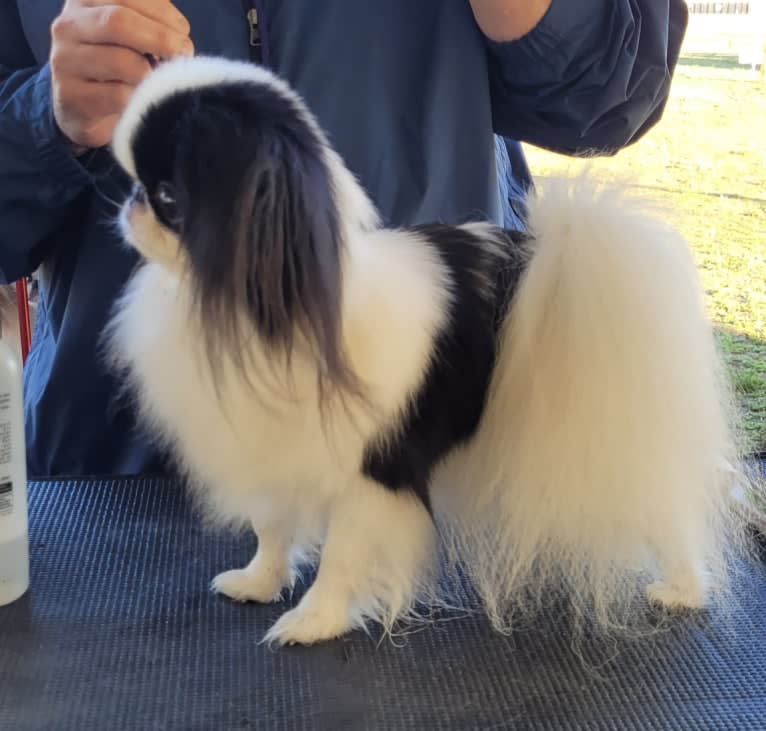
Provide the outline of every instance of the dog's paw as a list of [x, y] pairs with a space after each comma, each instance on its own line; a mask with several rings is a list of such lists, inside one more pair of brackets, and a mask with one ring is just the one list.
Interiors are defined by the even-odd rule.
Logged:
[[662, 581], [653, 582], [647, 588], [646, 592], [648, 600], [655, 605], [659, 605], [668, 610], [674, 611], [695, 610], [703, 608], [706, 602], [706, 594], [703, 583], [695, 579], [681, 583], [674, 583]]
[[246, 569], [229, 570], [216, 576], [211, 583], [211, 589], [216, 593], [222, 594], [235, 601], [242, 602], [251, 601], [261, 603], [272, 603], [280, 600], [284, 589], [292, 584], [290, 572], [258, 570]]
[[314, 606], [310, 603], [301, 602], [296, 608], [285, 613], [270, 629], [263, 640], [267, 643], [277, 645], [309, 645], [337, 638], [349, 632], [353, 627], [346, 610], [339, 606], [330, 607], [326, 606], [322, 607]]

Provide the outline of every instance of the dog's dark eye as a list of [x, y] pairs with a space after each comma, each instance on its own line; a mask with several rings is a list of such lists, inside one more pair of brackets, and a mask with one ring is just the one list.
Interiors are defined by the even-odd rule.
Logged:
[[173, 227], [177, 226], [180, 222], [180, 214], [177, 203], [175, 190], [171, 183], [166, 182], [162, 182], [158, 184], [153, 197], [153, 202], [158, 216], [164, 223]]

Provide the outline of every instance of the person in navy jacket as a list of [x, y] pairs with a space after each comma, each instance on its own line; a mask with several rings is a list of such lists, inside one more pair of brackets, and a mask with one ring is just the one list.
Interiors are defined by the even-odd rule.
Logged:
[[133, 253], [118, 240], [111, 222], [129, 183], [114, 163], [109, 147], [112, 128], [132, 88], [151, 68], [146, 56], [164, 58], [183, 53], [216, 54], [270, 65], [303, 95], [352, 171], [359, 177], [389, 225], [487, 218], [514, 228], [522, 225], [516, 214], [530, 179], [519, 142], [526, 142], [565, 154], [613, 154], [643, 136], [662, 116], [687, 22], [687, 7], [679, 0], [391, 0], [359, 3], [342, 0], [176, 0], [68, 0], [0, 0], [0, 278], [8, 284], [37, 270], [41, 291], [32, 349], [25, 368], [25, 413], [29, 475], [129, 474], [163, 469], [162, 456], [139, 435], [131, 409], [117, 398], [118, 386], [105, 371], [98, 354], [99, 339], [112, 304], [136, 263]]

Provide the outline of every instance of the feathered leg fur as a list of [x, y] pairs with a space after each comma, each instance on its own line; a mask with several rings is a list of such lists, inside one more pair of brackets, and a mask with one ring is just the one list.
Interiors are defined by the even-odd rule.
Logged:
[[466, 564], [497, 627], [506, 627], [515, 610], [532, 608], [564, 587], [578, 613], [593, 615], [604, 628], [631, 621], [637, 589], [653, 578], [647, 594], [652, 601], [673, 608], [698, 608], [717, 591], [725, 591], [732, 557], [743, 549], [743, 524], [732, 509], [730, 465], [739, 464], [729, 389], [716, 349], [692, 255], [681, 236], [651, 212], [613, 189], [603, 190], [583, 179], [547, 184], [541, 196], [530, 201], [528, 262], [503, 329], [500, 354], [481, 430], [472, 444], [449, 459], [435, 481], [434, 495], [441, 498], [441, 521], [452, 556]]
[[317, 578], [296, 608], [284, 614], [268, 632], [265, 640], [282, 644], [309, 644], [339, 636], [353, 629], [365, 628], [370, 619], [380, 622], [389, 633], [397, 620], [411, 612], [420, 585], [428, 575], [434, 547], [434, 532], [430, 517], [421, 503], [409, 492], [391, 492], [368, 480], [360, 479], [335, 500], [330, 509], [327, 541], [323, 545]]

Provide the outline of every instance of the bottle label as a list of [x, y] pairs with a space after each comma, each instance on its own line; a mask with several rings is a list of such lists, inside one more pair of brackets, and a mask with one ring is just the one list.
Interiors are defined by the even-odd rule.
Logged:
[[[12, 436], [11, 421], [2, 419], [10, 408], [11, 398], [10, 393], [1, 393], [0, 398], [0, 431], [0, 467], [4, 467], [12, 463]], [[0, 472], [0, 515], [7, 515], [11, 513], [13, 509], [13, 486], [12, 481], [9, 475]]]
[[12, 481], [7, 481], [0, 483], [0, 515], [7, 515], [11, 513], [13, 509], [13, 496]]

